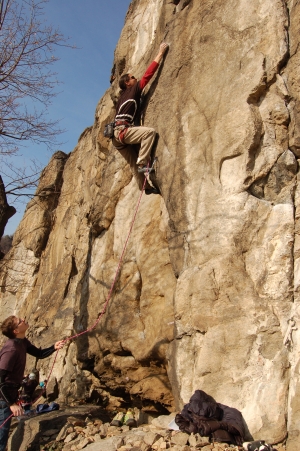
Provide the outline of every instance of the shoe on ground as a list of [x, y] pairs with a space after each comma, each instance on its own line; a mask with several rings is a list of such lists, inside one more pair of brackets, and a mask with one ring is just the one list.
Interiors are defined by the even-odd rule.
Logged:
[[119, 413], [115, 416], [110, 424], [112, 426], [121, 427], [123, 425], [124, 419], [124, 413], [122, 412], [117, 412]]
[[138, 172], [141, 173], [150, 173], [154, 171], [154, 168], [145, 166], [138, 166]]
[[127, 426], [136, 428], [137, 427], [137, 423], [134, 417], [134, 414], [132, 410], [130, 408], [126, 413], [124, 419], [124, 424]]
[[155, 194], [160, 194], [160, 191], [158, 189], [154, 188], [147, 188], [146, 190], [145, 188], [145, 193], [146, 195]]
[[128, 419], [125, 424], [125, 425], [130, 427], [131, 428], [135, 428], [137, 427], [137, 423], [135, 419], [133, 418], [129, 419]]

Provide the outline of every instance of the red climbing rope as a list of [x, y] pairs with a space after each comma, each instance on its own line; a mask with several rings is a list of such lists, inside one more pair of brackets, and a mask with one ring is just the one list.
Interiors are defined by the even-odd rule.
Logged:
[[[146, 175], [141, 192], [135, 210], [132, 222], [124, 245], [119, 261], [115, 276], [110, 288], [110, 289], [105, 302], [103, 308], [94, 324], [90, 327], [83, 331], [67, 338], [63, 341], [65, 342], [69, 341], [89, 332], [95, 329], [101, 318], [105, 313], [107, 306], [109, 302], [116, 282], [120, 271], [122, 262], [125, 254], [130, 236], [133, 229], [133, 226], [135, 222], [137, 214], [141, 201], [142, 196], [146, 185], [147, 179]], [[46, 390], [47, 383], [49, 380], [53, 371], [54, 366], [56, 361], [59, 350], [57, 350], [47, 379], [43, 390], [39, 397], [33, 402], [33, 404], [37, 402], [41, 397]], [[0, 430], [8, 420], [13, 417], [12, 413], [0, 426]], [[149, 167], [148, 163], [147, 170]]]
[[8, 420], [9, 422], [9, 419], [13, 417], [13, 414], [12, 414], [0, 425], [0, 429], [5, 425]]
[[121, 266], [123, 259], [133, 227], [137, 214], [145, 187], [147, 181], [146, 176], [144, 182], [134, 214], [132, 222], [124, 245], [116, 272], [116, 273], [106, 300], [104, 304], [103, 308], [96, 321], [92, 326], [88, 328], [84, 331], [67, 338], [64, 341], [66, 342], [76, 338], [84, 334], [93, 330], [97, 325], [104, 314], [111, 297], [113, 290], [115, 284], [120, 271]]

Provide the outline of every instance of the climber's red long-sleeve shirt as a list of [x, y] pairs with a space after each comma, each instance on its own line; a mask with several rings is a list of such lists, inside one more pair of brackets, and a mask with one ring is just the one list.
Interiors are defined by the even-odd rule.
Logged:
[[139, 81], [133, 86], [124, 90], [121, 94], [116, 107], [116, 112], [115, 121], [125, 121], [133, 125], [138, 116], [137, 112], [139, 112], [140, 103], [140, 99], [142, 91], [153, 76], [157, 69], [159, 65], [157, 62], [153, 61], [149, 66], [140, 81]]

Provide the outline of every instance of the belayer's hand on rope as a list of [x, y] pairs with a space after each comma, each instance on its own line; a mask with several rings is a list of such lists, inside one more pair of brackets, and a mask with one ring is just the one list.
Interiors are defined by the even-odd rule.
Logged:
[[66, 342], [66, 340], [61, 340], [57, 342], [54, 345], [55, 350], [57, 350], [62, 349]]
[[21, 406], [17, 404], [14, 404], [10, 406], [10, 410], [12, 411], [12, 416], [19, 416], [23, 415], [24, 411], [22, 407]]

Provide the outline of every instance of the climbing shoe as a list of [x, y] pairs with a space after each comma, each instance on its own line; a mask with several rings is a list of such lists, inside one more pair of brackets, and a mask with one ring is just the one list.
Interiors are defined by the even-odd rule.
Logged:
[[158, 189], [154, 188], [147, 188], [149, 189], [145, 189], [145, 193], [146, 195], [155, 194], [160, 194], [160, 191]]
[[111, 426], [115, 426], [120, 427], [123, 425], [124, 419], [124, 413], [122, 412], [118, 412], [116, 416], [115, 416], [110, 424]]
[[150, 173], [154, 171], [154, 168], [152, 167], [142, 166], [138, 166], [138, 172], [141, 173]]
[[133, 427], [137, 427], [137, 423], [134, 417], [134, 413], [133, 413], [132, 409], [128, 409], [126, 413], [123, 421], [126, 426]]

